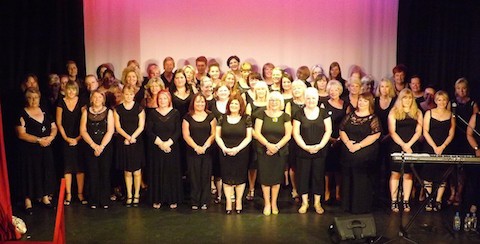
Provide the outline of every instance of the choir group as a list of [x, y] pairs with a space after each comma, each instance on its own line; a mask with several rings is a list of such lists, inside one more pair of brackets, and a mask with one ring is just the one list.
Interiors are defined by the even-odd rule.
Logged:
[[[463, 199], [474, 212], [480, 200], [475, 192], [480, 183], [476, 166], [457, 167], [447, 180], [441, 178], [448, 165], [430, 164], [402, 168], [390, 159], [390, 153], [472, 154], [480, 157], [477, 119], [479, 112], [477, 104], [470, 98], [467, 79], [461, 78], [456, 81], [454, 98], [450, 99], [448, 93], [423, 84], [419, 76], [406, 77], [407, 71], [404, 65], [394, 66], [392, 79], [384, 78], [376, 82], [358, 66], [353, 67], [347, 80], [343, 80], [340, 65], [335, 61], [325, 73], [321, 65], [298, 67], [294, 80], [292, 75], [270, 63], [263, 65], [261, 74], [254, 71], [254, 66], [233, 55], [227, 59], [228, 71], [222, 72], [218, 63], [201, 56], [192, 64], [176, 69], [173, 57], [164, 58], [162, 74], [157, 64], [147, 65], [147, 77], [141, 77], [139, 63], [134, 60], [129, 61], [120, 80], [116, 79], [111, 64], [101, 64], [96, 74], [80, 79], [75, 61], [67, 62], [67, 75], [49, 75], [48, 90], [41, 96], [37, 77], [31, 74], [21, 83], [26, 105], [19, 113], [16, 129], [19, 138], [21, 182], [19, 190], [28, 213], [32, 213], [32, 202], [38, 201], [49, 207], [56, 180], [54, 160], [61, 158], [66, 186], [64, 205], [71, 205], [74, 191], [78, 200], [91, 208], [108, 208], [111, 201], [120, 196], [126, 207], [138, 207], [141, 199], [157, 210], [164, 204], [174, 210], [188, 198], [192, 210], [206, 210], [211, 202], [220, 203], [225, 199], [225, 214], [242, 213], [244, 199], [253, 200], [256, 193], [255, 183], [259, 184], [264, 202], [263, 215], [279, 214], [278, 197], [281, 185], [291, 185], [291, 197], [300, 201], [299, 214], [307, 213], [311, 202], [316, 213], [324, 214], [323, 204], [340, 203], [344, 210], [353, 213], [367, 213], [372, 211], [373, 202], [385, 195], [390, 195], [392, 212], [410, 211], [410, 201], [416, 194], [420, 200], [429, 195], [426, 211], [438, 211], [446, 204], [459, 205]], [[413, 170], [419, 170], [423, 182], [414, 183]], [[446, 187], [450, 195], [442, 204]], [[399, 182], [402, 182], [402, 194], [398, 194]], [[189, 183], [188, 191], [183, 187], [186, 179]], [[431, 192], [435, 184], [439, 185], [437, 192]], [[76, 189], [71, 188], [76, 179]]]

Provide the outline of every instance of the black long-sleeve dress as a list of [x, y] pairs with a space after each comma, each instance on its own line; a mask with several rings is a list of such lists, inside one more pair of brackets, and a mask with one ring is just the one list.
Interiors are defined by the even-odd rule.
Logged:
[[[180, 114], [177, 109], [172, 109], [167, 114], [163, 115], [156, 110], [151, 110], [148, 117], [146, 131], [149, 144], [154, 145], [149, 147], [150, 153], [148, 173], [149, 185], [149, 198], [152, 203], [166, 203], [168, 204], [179, 203], [183, 201], [183, 195], [182, 174], [180, 162], [180, 150], [179, 143], [181, 136], [181, 123]], [[173, 140], [170, 153], [166, 153], [153, 143], [157, 137], [164, 141]]]

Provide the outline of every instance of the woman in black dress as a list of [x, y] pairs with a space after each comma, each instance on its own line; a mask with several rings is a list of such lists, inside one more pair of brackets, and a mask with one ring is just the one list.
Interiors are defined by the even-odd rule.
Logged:
[[112, 161], [113, 147], [110, 143], [114, 132], [114, 121], [113, 112], [105, 106], [105, 97], [100, 91], [93, 91], [90, 100], [91, 107], [83, 111], [80, 123], [80, 133], [83, 139], [90, 148], [86, 148], [85, 154], [87, 169], [87, 178], [90, 186], [89, 199], [90, 206], [93, 210], [99, 206], [103, 206], [103, 208], [108, 208], [110, 191], [110, 169]]
[[[435, 93], [434, 100], [437, 106], [437, 107], [426, 112], [424, 116], [423, 133], [426, 143], [423, 148], [427, 153], [439, 155], [450, 152], [448, 147], [454, 138], [455, 128], [455, 119], [447, 108], [448, 100], [449, 102], [448, 94], [442, 90]], [[425, 188], [429, 194], [432, 194], [433, 183], [441, 184], [437, 191], [435, 202], [431, 201], [425, 207], [427, 211], [437, 211], [441, 210], [441, 205], [443, 194], [445, 190], [446, 182], [440, 182], [443, 174], [449, 165], [425, 164], [422, 170], [424, 179]]]
[[148, 137], [148, 143], [153, 145], [150, 149], [150, 153], [151, 157], [148, 171], [150, 180], [149, 187], [149, 196], [150, 200], [153, 204], [153, 208], [157, 209], [161, 207], [161, 203], [165, 203], [169, 204], [171, 209], [177, 208], [177, 204], [182, 202], [183, 198], [183, 189], [179, 150], [179, 142], [181, 134], [181, 119], [178, 110], [172, 108], [171, 96], [168, 91], [160, 91], [157, 96], [158, 100], [158, 107], [151, 111], [147, 119], [147, 125], [146, 130]]
[[77, 184], [77, 195], [82, 204], [87, 204], [83, 194], [84, 184], [84, 172], [85, 162], [82, 162], [80, 158], [80, 143], [81, 137], [79, 129], [80, 125], [80, 120], [82, 112], [85, 108], [84, 102], [79, 98], [78, 93], [79, 89], [77, 83], [73, 81], [69, 81], [66, 85], [65, 92], [65, 97], [59, 100], [56, 111], [56, 121], [62, 140], [64, 168], [64, 176], [66, 184], [66, 193], [64, 203], [66, 206], [70, 205], [72, 198], [71, 194], [72, 174], [75, 173]]
[[[222, 116], [226, 113], [227, 109], [227, 105], [231, 92], [231, 91], [227, 85], [223, 80], [217, 86], [214, 90], [215, 90], [215, 96], [216, 98], [211, 107], [211, 111], [215, 117], [218, 122]], [[214, 144], [211, 151], [212, 155], [212, 178], [216, 190], [214, 198], [215, 203], [219, 204], [221, 202], [222, 194], [222, 182], [219, 158], [219, 154], [220, 154], [218, 146]], [[231, 198], [233, 195], [226, 195], [227, 198]], [[235, 76], [230, 72], [232, 78]]]
[[[169, 89], [172, 97], [172, 101], [173, 107], [179, 111], [181, 119], [185, 116], [189, 110], [189, 104], [191, 103], [194, 93], [190, 84], [188, 84], [186, 80], [186, 76], [183, 69], [176, 69], [174, 77], [174, 81], [171, 85]], [[186, 160], [186, 156], [187, 147], [186, 142], [182, 139], [180, 142], [180, 160], [182, 168], [183, 176], [187, 169]]]
[[247, 174], [249, 158], [249, 146], [252, 136], [252, 125], [250, 116], [245, 115], [245, 103], [240, 95], [238, 94], [231, 97], [228, 101], [225, 115], [221, 116], [217, 125], [215, 139], [221, 151], [219, 155], [221, 174], [223, 181], [223, 185], [226, 197], [226, 213], [231, 215], [232, 209], [232, 200], [229, 196], [236, 194], [236, 212], [241, 214], [242, 208], [242, 199], [245, 188], [245, 183], [247, 178]]
[[[455, 115], [458, 122], [456, 127], [455, 134], [452, 144], [453, 148], [452, 151], [456, 154], [467, 155], [472, 154], [468, 143], [466, 134], [468, 122], [471, 116], [479, 112], [478, 104], [470, 97], [468, 81], [464, 78], [459, 78], [455, 83], [455, 98], [451, 100], [449, 105], [450, 109]], [[455, 167], [449, 178], [450, 190], [450, 196], [447, 202], [449, 204], [453, 204], [456, 206], [461, 205], [463, 190], [465, 182], [465, 172], [462, 167]]]
[[[138, 206], [140, 197], [140, 188], [142, 180], [141, 168], [145, 165], [145, 155], [142, 132], [143, 132], [145, 125], [145, 112], [138, 102], [134, 102], [135, 92], [135, 87], [131, 85], [126, 85], [123, 89], [123, 93], [124, 101], [114, 109], [115, 128], [119, 135], [116, 145], [116, 159], [117, 169], [123, 171], [127, 195], [126, 206], [129, 207], [133, 205], [134, 207]], [[134, 192], [132, 195], [132, 184]]]
[[[388, 116], [388, 129], [393, 142], [389, 151], [389, 152], [394, 153], [404, 152], [405, 153], [413, 153], [419, 151], [419, 146], [417, 142], [422, 134], [423, 116], [415, 101], [414, 100], [413, 93], [410, 89], [406, 88], [399, 93], [398, 98]], [[391, 198], [391, 209], [394, 213], [399, 211], [398, 193], [399, 181], [401, 175], [401, 164], [396, 163], [392, 163], [391, 167], [391, 174], [389, 182]], [[412, 190], [413, 182], [412, 172], [411, 167], [404, 166], [404, 171], [402, 188], [403, 190], [403, 212], [410, 212], [409, 198]]]
[[185, 116], [182, 123], [182, 132], [184, 140], [188, 146], [186, 155], [188, 167], [188, 174], [190, 178], [191, 188], [191, 192], [192, 210], [197, 210], [201, 204], [201, 210], [206, 210], [210, 197], [210, 180], [212, 168], [212, 163], [211, 146], [215, 139], [216, 121], [214, 114], [206, 110], [206, 98], [198, 92], [192, 99], [189, 107], [189, 111]]
[[284, 107], [283, 95], [276, 91], [269, 94], [267, 109], [257, 116], [255, 123], [255, 136], [257, 140], [257, 147], [258, 165], [259, 179], [262, 186], [263, 195], [265, 204], [263, 212], [264, 215], [277, 214], [279, 213], [277, 202], [280, 186], [284, 176], [284, 171], [288, 154], [288, 142], [291, 138], [292, 126], [290, 115], [282, 111]]
[[43, 204], [48, 207], [53, 207], [49, 199], [49, 195], [53, 193], [55, 175], [53, 153], [52, 154], [51, 144], [57, 133], [57, 128], [54, 122], [44, 110], [40, 106], [40, 90], [33, 88], [28, 88], [25, 92], [26, 106], [21, 112], [16, 129], [17, 134], [20, 141], [20, 160], [21, 164], [20, 168], [22, 176], [21, 183], [21, 194], [25, 199], [25, 209], [30, 215], [32, 212], [32, 199], [40, 199]]
[[[267, 100], [269, 92], [268, 85], [263, 81], [256, 81], [254, 88], [254, 98], [251, 102], [247, 104], [246, 110], [246, 114], [251, 115], [252, 125], [255, 125], [255, 120], [258, 116], [262, 114], [266, 107], [268, 102]], [[249, 189], [246, 199], [250, 201], [254, 200], [255, 192], [255, 185], [257, 177], [258, 163], [256, 152], [256, 147], [255, 143], [251, 143], [249, 169], [248, 173]], [[253, 129], [252, 134], [254, 140], [255, 138], [255, 132]]]
[[343, 143], [342, 148], [342, 171], [343, 175], [342, 196], [342, 206], [344, 210], [353, 213], [366, 213], [371, 211], [372, 203], [372, 185], [369, 173], [373, 164], [377, 157], [378, 149], [378, 142], [381, 132], [381, 126], [378, 118], [374, 113], [374, 104], [373, 95], [367, 92], [359, 95], [358, 100], [358, 105], [355, 111], [345, 117], [340, 126], [340, 137]]
[[[343, 90], [342, 84], [336, 80], [332, 80], [328, 82], [327, 89], [329, 96], [329, 100], [324, 105], [332, 121], [332, 131], [326, 162], [325, 189], [324, 202], [329, 203], [334, 201], [341, 202], [341, 189], [342, 177], [340, 164], [341, 146], [342, 143], [339, 134], [339, 128], [342, 121], [346, 114], [348, 104], [341, 99], [340, 96], [342, 94]], [[335, 191], [334, 189], [335, 198], [331, 197], [330, 186], [331, 182], [335, 182]]]
[[310, 191], [314, 196], [314, 205], [315, 209], [318, 214], [323, 214], [324, 210], [321, 206], [320, 201], [325, 189], [324, 177], [326, 152], [325, 147], [329, 141], [332, 131], [332, 122], [330, 116], [327, 114], [325, 109], [318, 106], [319, 97], [317, 88], [310, 87], [305, 90], [305, 107], [295, 113], [293, 124], [293, 136], [299, 148], [296, 153], [297, 157], [297, 179], [298, 191], [302, 198], [302, 205], [298, 211], [302, 214], [306, 213], [309, 205], [308, 195]]

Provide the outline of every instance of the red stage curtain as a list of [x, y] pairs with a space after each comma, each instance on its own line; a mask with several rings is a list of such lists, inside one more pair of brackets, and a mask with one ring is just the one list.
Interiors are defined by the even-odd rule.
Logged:
[[3, 122], [1, 110], [1, 101], [0, 104], [0, 241], [16, 239], [15, 228], [12, 223], [12, 208], [10, 198], [10, 193], [8, 176], [6, 156], [5, 149], [3, 127]]

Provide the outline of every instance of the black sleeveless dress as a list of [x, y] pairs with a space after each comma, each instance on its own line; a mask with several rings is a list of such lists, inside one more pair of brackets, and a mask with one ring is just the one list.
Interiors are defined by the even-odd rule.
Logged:
[[[86, 104], [79, 97], [74, 109], [70, 111], [67, 106], [64, 99], [59, 99], [57, 107], [62, 108], [62, 125], [66, 134], [70, 138], [74, 138], [78, 137], [80, 133], [79, 129], [80, 125], [80, 120], [82, 113], [82, 107]], [[64, 165], [64, 173], [77, 173], [84, 172], [85, 162], [79, 158], [81, 153], [79, 148], [85, 148], [81, 146], [80, 142], [75, 146], [71, 146], [62, 138], [58, 138], [61, 140], [62, 150]]]
[[[429, 133], [433, 140], [436, 145], [441, 145], [445, 141], [448, 136], [451, 125], [451, 120], [450, 118], [446, 120], [442, 121], [436, 119], [431, 116], [430, 122], [430, 126]], [[441, 180], [442, 176], [445, 172], [449, 166], [445, 164], [425, 164], [422, 170], [422, 174], [425, 180], [431, 182], [437, 182]], [[435, 154], [433, 149], [425, 140], [424, 147], [424, 152], [431, 154]], [[451, 153], [449, 145], [443, 152], [443, 154], [447, 154]], [[432, 114], [431, 110], [426, 112]]]
[[[408, 142], [412, 138], [415, 133], [415, 131], [417, 124], [417, 120], [406, 115], [406, 118], [402, 120], [396, 120], [396, 132], [399, 136], [404, 142]], [[390, 152], [393, 153], [398, 153], [402, 152], [402, 149], [397, 143], [393, 142], [391, 143]], [[396, 172], [400, 172], [401, 168], [401, 164], [397, 163], [391, 162], [391, 170]], [[419, 151], [419, 145], [417, 141], [411, 148], [414, 153]], [[411, 173], [412, 171], [411, 167], [407, 167], [406, 164], [404, 168], [404, 173]]]

